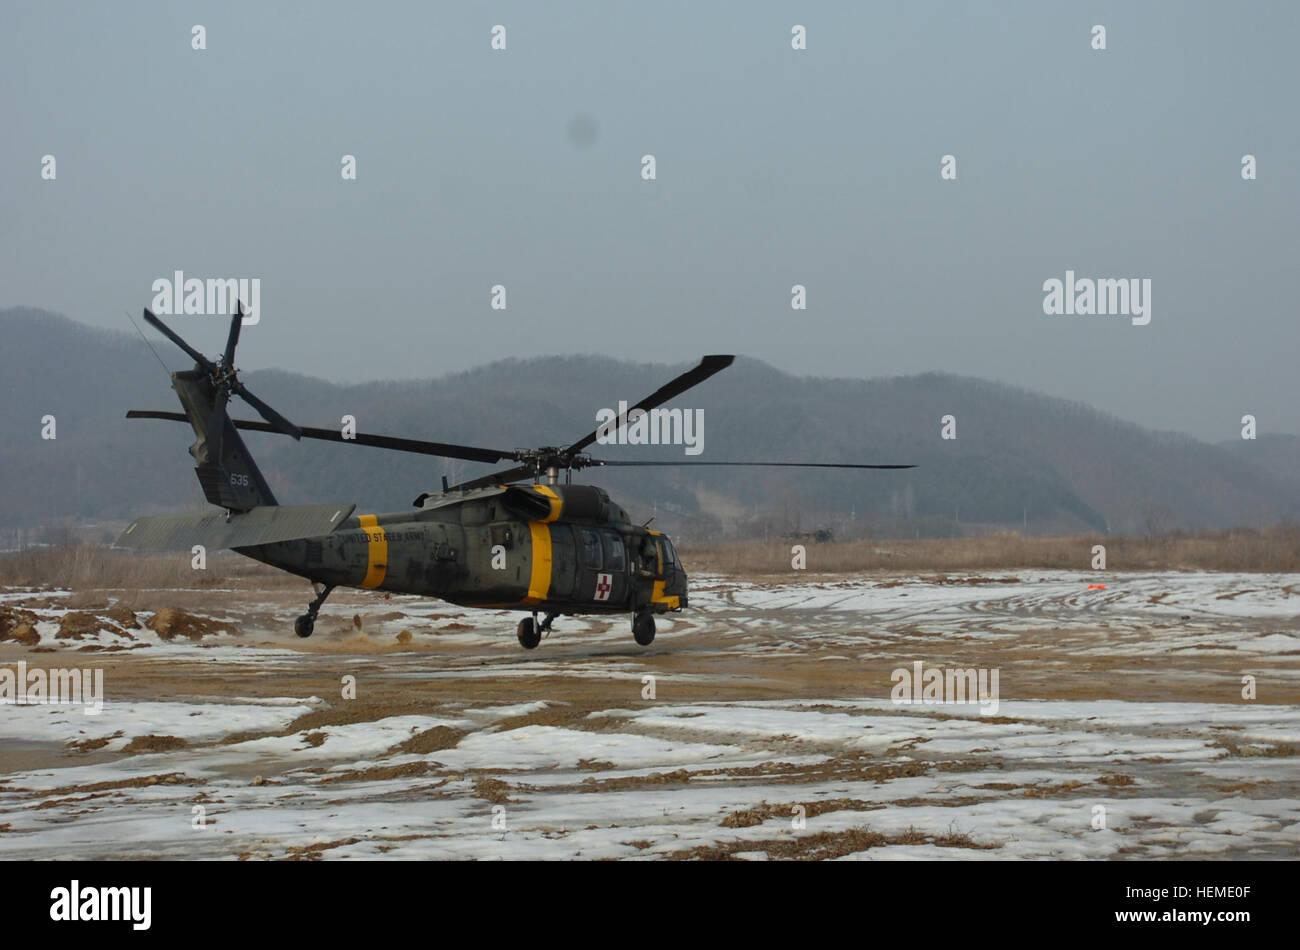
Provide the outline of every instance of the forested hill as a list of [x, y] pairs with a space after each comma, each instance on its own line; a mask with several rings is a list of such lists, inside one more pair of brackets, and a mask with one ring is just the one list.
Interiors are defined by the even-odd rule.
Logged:
[[[1212, 445], [1184, 436], [1153, 432], [1077, 404], [978, 379], [936, 374], [869, 380], [799, 378], [743, 356], [733, 366], [670, 405], [704, 412], [703, 454], [687, 457], [682, 446], [591, 446], [592, 455], [613, 458], [912, 462], [919, 468], [902, 472], [800, 472], [782, 469], [667, 468], [587, 470], [578, 477], [605, 486], [634, 515], [702, 534], [807, 529], [821, 523], [928, 534], [999, 525], [1038, 532], [1094, 529], [1124, 532], [1266, 524], [1300, 515], [1295, 469], [1300, 439], [1261, 433], [1257, 440]], [[96, 330], [42, 310], [0, 310], [0, 389], [6, 409], [0, 422], [0, 528], [66, 519], [103, 520], [204, 505], [186, 449], [193, 437], [185, 424], [125, 420], [127, 408], [179, 409], [157, 359], [135, 333]], [[506, 360], [437, 379], [342, 385], [277, 370], [243, 374], [251, 390], [299, 424], [336, 428], [345, 414], [354, 415], [360, 431], [503, 448], [567, 444], [595, 428], [597, 410], [640, 399], [699, 358], [684, 352], [681, 366], [642, 364], [592, 356]], [[282, 503], [356, 500], [367, 510], [400, 510], [447, 474], [453, 481], [489, 471], [485, 466], [253, 433], [245, 437]], [[172, 369], [187, 365], [174, 346], [154, 340]], [[42, 417], [56, 418], [56, 439], [42, 439]], [[946, 415], [955, 417], [955, 439], [940, 438]], [[236, 418], [256, 418], [237, 398], [231, 402]], [[245, 333], [242, 346], [256, 346], [256, 333]]]

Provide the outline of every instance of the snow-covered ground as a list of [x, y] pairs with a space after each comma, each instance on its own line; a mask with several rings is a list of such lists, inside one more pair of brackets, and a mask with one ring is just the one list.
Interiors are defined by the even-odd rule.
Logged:
[[[1300, 587], [1298, 575], [1025, 571], [972, 577], [883, 576], [765, 583], [693, 576], [691, 610], [662, 621], [653, 647], [637, 648], [622, 617], [563, 618], [536, 652], [518, 648], [508, 611], [465, 611], [435, 601], [340, 592], [327, 605], [313, 640], [299, 641], [286, 631], [302, 600], [276, 591], [202, 592], [192, 613], [235, 625], [237, 631], [164, 639], [145, 626], [152, 612], [137, 611], [138, 623], [59, 639], [63, 592], [0, 591], [0, 604], [36, 612], [40, 644], [0, 643], [0, 666], [103, 668], [105, 708], [97, 716], [71, 705], [0, 706], [0, 858], [202, 857], [713, 858], [915, 859], [1293, 857], [1300, 853]], [[928, 668], [997, 670], [998, 705], [893, 702], [894, 674], [919, 662]]]

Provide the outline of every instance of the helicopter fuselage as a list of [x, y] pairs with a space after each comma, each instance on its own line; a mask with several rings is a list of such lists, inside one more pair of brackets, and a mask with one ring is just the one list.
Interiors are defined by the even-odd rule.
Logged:
[[239, 553], [322, 584], [430, 596], [467, 607], [491, 607], [561, 614], [645, 611], [660, 613], [687, 607], [687, 579], [669, 537], [629, 521], [625, 512], [599, 487], [583, 485], [530, 485], [426, 495], [420, 510], [351, 516], [330, 534], [236, 549]]

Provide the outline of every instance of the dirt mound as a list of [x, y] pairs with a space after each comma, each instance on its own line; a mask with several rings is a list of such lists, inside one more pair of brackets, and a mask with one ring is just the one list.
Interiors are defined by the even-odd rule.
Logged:
[[72, 606], [76, 606], [68, 603], [66, 598], [47, 598], [32, 598], [25, 601], [26, 606], [33, 609], [66, 609]]
[[179, 608], [163, 607], [148, 621], [147, 626], [158, 634], [164, 640], [170, 640], [178, 636], [184, 636], [196, 641], [205, 636], [225, 633], [237, 636], [241, 635], [239, 630], [231, 624], [190, 614]]
[[33, 631], [38, 618], [35, 614], [27, 610], [0, 605], [0, 640], [11, 639], [18, 639], [22, 642], [28, 642], [13, 635], [21, 626]]
[[126, 629], [139, 627], [139, 622], [134, 612], [128, 608], [121, 606], [116, 606], [102, 611], [102, 615], [107, 617]]
[[95, 738], [76, 741], [71, 741], [67, 744], [68, 750], [80, 753], [87, 753], [95, 751], [104, 747], [114, 738], [120, 737], [123, 734], [119, 731], [112, 736]]
[[20, 622], [4, 635], [0, 636], [0, 639], [7, 639], [15, 641], [25, 646], [36, 646], [40, 641], [40, 636], [31, 624]]
[[116, 623], [89, 611], [69, 611], [60, 620], [60, 629], [55, 635], [57, 639], [79, 640], [83, 637], [95, 635], [105, 630], [127, 639], [135, 639]]

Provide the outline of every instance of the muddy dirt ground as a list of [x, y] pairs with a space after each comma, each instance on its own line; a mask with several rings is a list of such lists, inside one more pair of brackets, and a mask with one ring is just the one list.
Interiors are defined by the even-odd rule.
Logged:
[[[291, 634], [308, 592], [252, 579], [231, 590], [0, 590], [0, 669], [103, 671], [102, 711], [73, 703], [0, 705], [0, 857], [402, 858], [683, 859], [911, 859], [1296, 857], [1300, 846], [1300, 575], [1197, 573], [1106, 574], [1056, 571], [963, 575], [693, 577], [691, 609], [661, 620], [655, 644], [639, 648], [624, 617], [561, 618], [537, 651], [523, 651], [513, 636], [518, 615], [361, 591], [335, 591], [309, 641]], [[920, 669], [982, 671], [983, 702], [942, 692], [915, 703], [899, 681]]]

